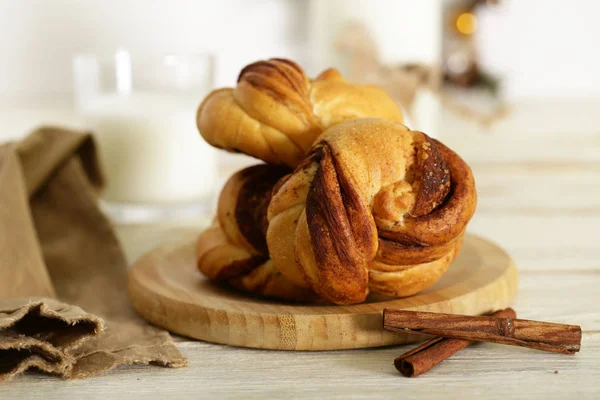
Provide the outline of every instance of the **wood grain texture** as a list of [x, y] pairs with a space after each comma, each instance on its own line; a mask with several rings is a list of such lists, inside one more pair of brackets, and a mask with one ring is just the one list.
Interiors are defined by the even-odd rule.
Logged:
[[253, 298], [216, 285], [200, 275], [195, 266], [194, 248], [195, 236], [182, 244], [162, 246], [141, 258], [130, 271], [128, 286], [130, 298], [137, 311], [148, 320], [173, 332], [198, 339], [237, 346], [285, 350], [332, 350], [383, 346], [419, 340], [417, 336], [382, 331], [382, 310], [388, 308], [468, 314], [473, 315], [486, 313], [507, 307], [516, 292], [517, 286], [516, 268], [508, 255], [492, 243], [468, 234], [456, 260], [438, 283], [421, 294], [403, 299], [391, 299], [372, 296], [366, 304], [347, 306], [283, 304], [279, 302]]
[[475, 344], [453, 356], [426, 374], [414, 379], [403, 378], [394, 368], [393, 359], [414, 345], [335, 352], [278, 352], [254, 349], [244, 349], [202, 342], [185, 342], [178, 345], [190, 361], [189, 367], [177, 370], [136, 366], [116, 369], [109, 374], [88, 380], [65, 381], [39, 374], [28, 374], [0, 387], [0, 398], [40, 400], [52, 399], [69, 400], [73, 399], [102, 400], [117, 398], [138, 399], [286, 399], [358, 399], [373, 398], [390, 399], [402, 394], [402, 399], [573, 399], [597, 399], [599, 387], [596, 377], [600, 374], [600, 365], [596, 356], [600, 353], [600, 335], [587, 335], [584, 339], [582, 352], [574, 356], [568, 356], [491, 344]]
[[[404, 379], [394, 368], [392, 359], [415, 345], [406, 345], [372, 349], [329, 352], [281, 352], [247, 349], [207, 343], [176, 336], [178, 347], [191, 361], [187, 368], [175, 370], [137, 366], [117, 369], [106, 375], [87, 380], [66, 381], [35, 373], [28, 374], [0, 386], [0, 399], [59, 399], [156, 398], [196, 399], [201, 398], [237, 399], [241, 398], [258, 399], [272, 397], [345, 399], [352, 398], [389, 398], [401, 392], [406, 399], [430, 398], [435, 399], [528, 399], [533, 398], [556, 399], [596, 399], [600, 386], [596, 378], [600, 373], [600, 313], [597, 290], [600, 285], [600, 271], [578, 271], [576, 260], [570, 269], [562, 271], [533, 270], [520, 274], [519, 292], [512, 304], [522, 318], [549, 320], [562, 323], [580, 324], [583, 330], [582, 351], [573, 357], [493, 344], [476, 344], [453, 356], [431, 371], [416, 379]], [[142, 253], [155, 246], [159, 236], [164, 241], [178, 240], [192, 233], [188, 224], [178, 227], [170, 223], [144, 226], [118, 226], [119, 235], [126, 238], [126, 249], [131, 257]]]

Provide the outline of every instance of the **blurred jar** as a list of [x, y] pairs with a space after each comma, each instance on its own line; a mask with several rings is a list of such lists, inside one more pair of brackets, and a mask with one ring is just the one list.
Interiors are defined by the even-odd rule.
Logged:
[[[373, 0], [369, 1], [359, 0], [309, 0], [310, 45], [312, 58], [317, 70], [332, 66], [336, 67], [351, 81], [378, 85], [385, 89], [402, 107], [408, 120], [407, 125], [412, 129], [421, 130], [430, 136], [439, 138], [441, 111], [441, 105], [438, 93], [429, 85], [415, 84], [417, 83], [403, 67], [420, 66], [434, 70], [440, 65], [442, 50], [442, 12], [443, 2], [436, 0]], [[403, 22], [397, 22], [400, 15]]]
[[107, 185], [102, 195], [103, 205], [113, 219], [119, 222], [139, 222], [188, 217], [206, 212], [213, 202], [217, 167], [216, 151], [203, 141], [196, 128], [196, 110], [201, 100], [213, 87], [214, 58], [204, 55], [171, 55], [153, 58], [136, 58], [124, 50], [119, 50], [113, 56], [104, 58], [93, 55], [77, 55], [73, 60], [75, 103], [84, 123], [93, 133], [99, 146], [100, 158], [106, 173]]

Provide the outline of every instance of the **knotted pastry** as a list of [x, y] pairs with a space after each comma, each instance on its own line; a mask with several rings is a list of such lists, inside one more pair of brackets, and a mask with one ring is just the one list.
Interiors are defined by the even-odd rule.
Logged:
[[458, 155], [439, 142], [420, 132], [411, 131], [402, 124], [376, 119], [359, 119], [332, 127], [320, 136], [309, 154], [293, 173], [280, 181], [274, 189], [268, 210], [267, 242], [271, 258], [281, 273], [297, 286], [311, 288], [324, 299], [337, 304], [351, 304], [364, 301], [370, 291], [392, 297], [410, 296], [430, 286], [440, 278], [458, 252], [466, 226], [475, 211], [476, 197], [474, 181], [470, 168]]
[[314, 80], [310, 80], [298, 64], [284, 59], [271, 59], [250, 64], [241, 71], [235, 88], [216, 89], [204, 99], [197, 112], [197, 124], [203, 138], [213, 146], [235, 152], [241, 152], [270, 163], [295, 167], [310, 149], [314, 141], [325, 129], [348, 120], [364, 117], [379, 117], [393, 121], [402, 122], [402, 114], [396, 103], [382, 90], [374, 86], [356, 85], [346, 82], [337, 70], [331, 69], [326, 70]]
[[268, 254], [265, 238], [267, 223], [266, 214], [272, 188], [278, 179], [290, 171], [285, 168], [263, 164], [247, 168], [238, 172], [231, 177], [224, 187], [219, 197], [217, 216], [212, 225], [200, 235], [197, 244], [197, 266], [202, 273], [213, 280], [225, 282], [241, 290], [266, 296], [298, 301], [310, 300], [316, 297], [312, 290], [296, 286], [283, 276], [275, 267]]

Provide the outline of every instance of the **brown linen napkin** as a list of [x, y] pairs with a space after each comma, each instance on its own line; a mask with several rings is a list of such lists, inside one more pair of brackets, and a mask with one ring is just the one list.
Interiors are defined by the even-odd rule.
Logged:
[[21, 142], [0, 146], [0, 380], [9, 378], [31, 367], [68, 378], [82, 378], [94, 375], [123, 364], [150, 363], [173, 367], [185, 366], [187, 361], [175, 346], [167, 332], [149, 325], [136, 315], [128, 301], [126, 293], [126, 261], [110, 224], [97, 207], [96, 194], [103, 182], [91, 136], [59, 128], [40, 128]]

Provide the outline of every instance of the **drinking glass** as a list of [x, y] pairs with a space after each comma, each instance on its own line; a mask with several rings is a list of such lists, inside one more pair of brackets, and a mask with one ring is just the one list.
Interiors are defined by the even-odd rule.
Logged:
[[214, 60], [210, 55], [192, 54], [173, 54], [157, 57], [138, 57], [122, 49], [107, 57], [96, 55], [78, 55], [73, 58], [73, 68], [75, 103], [84, 123], [93, 133], [99, 148], [101, 162], [106, 174], [107, 184], [101, 198], [104, 209], [117, 222], [140, 222], [196, 216], [206, 212], [213, 205], [217, 166], [216, 151], [203, 141], [196, 127], [196, 110], [202, 98], [211, 90], [213, 83]]

